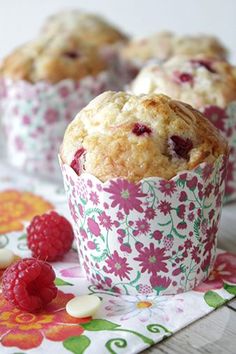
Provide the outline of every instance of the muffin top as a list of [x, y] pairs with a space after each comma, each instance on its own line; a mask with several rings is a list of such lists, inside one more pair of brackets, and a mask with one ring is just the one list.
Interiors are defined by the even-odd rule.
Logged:
[[0, 68], [0, 72], [1, 76], [8, 77], [14, 80], [25, 80], [34, 83], [40, 81], [46, 81], [51, 83], [55, 83], [68, 78], [68, 79], [79, 80], [86, 76], [90, 75], [95, 76], [106, 68], [106, 63], [98, 53], [96, 49], [83, 43], [77, 38], [71, 35], [62, 35], [61, 35], [52, 39], [47, 36], [41, 36], [34, 40], [19, 47], [4, 59]]
[[208, 105], [216, 105], [224, 108], [231, 102], [236, 100], [236, 83], [235, 68], [225, 61], [220, 59], [215, 59], [200, 55], [195, 57], [183, 56], [176, 56], [161, 64], [153, 64], [142, 69], [130, 86], [130, 91], [135, 94], [139, 94], [162, 93], [170, 96], [176, 99], [189, 103], [195, 108], [200, 109]]
[[195, 55], [202, 54], [213, 57], [222, 58], [226, 58], [228, 53], [225, 47], [220, 43], [218, 39], [212, 36], [205, 35], [191, 36], [178, 36], [170, 32], [160, 32], [146, 38], [132, 40], [125, 46], [124, 46], [121, 52], [121, 56], [129, 60], [134, 60], [142, 64], [153, 59], [162, 61], [166, 60], [175, 55], [183, 54], [186, 55]]
[[106, 181], [112, 178], [121, 177], [131, 181], [136, 182], [146, 177], [156, 176], [169, 179], [176, 175], [180, 171], [192, 169], [204, 161], [212, 163], [219, 156], [228, 152], [227, 144], [213, 125], [197, 111], [187, 104], [173, 100], [167, 96], [154, 94], [137, 96], [122, 92], [113, 92], [109, 91], [100, 95], [90, 102], [75, 118], [66, 130], [60, 153], [63, 162], [69, 165], [79, 174], [86, 172], [95, 176], [102, 181]]
[[109, 44], [112, 44], [117, 42], [126, 40], [128, 38], [115, 27], [101, 17], [97, 15], [92, 14], [83, 12], [78, 10], [67, 10], [55, 14], [49, 17], [45, 22], [42, 29], [42, 32], [50, 37], [61, 36], [61, 33], [69, 33], [75, 36], [82, 41], [84, 41], [88, 44], [98, 47]]

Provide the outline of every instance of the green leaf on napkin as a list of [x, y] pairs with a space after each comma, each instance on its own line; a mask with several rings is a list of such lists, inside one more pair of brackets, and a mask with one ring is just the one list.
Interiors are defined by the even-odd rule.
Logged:
[[74, 284], [67, 282], [60, 278], [56, 278], [54, 282], [55, 284], [55, 285], [59, 286], [63, 286], [68, 285], [69, 286], [73, 286]]
[[224, 284], [224, 289], [229, 293], [233, 295], [236, 295], [236, 285]]
[[217, 308], [222, 305], [226, 302], [226, 300], [220, 296], [220, 295], [213, 291], [209, 291], [204, 294], [204, 298], [206, 302], [210, 307]]
[[75, 354], [83, 354], [85, 351], [89, 346], [91, 342], [89, 338], [87, 336], [83, 335], [79, 336], [73, 336], [67, 339], [63, 342], [63, 346], [70, 351]]
[[22, 234], [18, 239], [19, 240], [23, 240], [27, 238], [27, 235], [26, 234]]
[[100, 319], [94, 319], [87, 323], [79, 324], [85, 329], [83, 330], [92, 331], [96, 331], [109, 330], [113, 330], [121, 326], [119, 325], [114, 323], [106, 320]]

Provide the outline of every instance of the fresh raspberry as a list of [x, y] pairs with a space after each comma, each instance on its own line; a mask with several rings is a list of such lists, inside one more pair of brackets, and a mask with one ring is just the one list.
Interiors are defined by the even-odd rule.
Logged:
[[39, 310], [52, 301], [57, 296], [57, 289], [54, 283], [55, 278], [55, 274], [50, 264], [42, 261], [31, 258], [26, 258], [15, 263], [9, 267], [4, 273], [2, 279], [2, 292], [5, 299], [15, 306], [26, 311], [33, 312]]
[[59, 259], [66, 253], [70, 250], [73, 241], [74, 235], [72, 227], [68, 220], [54, 211], [49, 212], [51, 213], [42, 214], [44, 215], [34, 217], [27, 229], [27, 243], [29, 248], [32, 252], [33, 257], [43, 260], [52, 261]]

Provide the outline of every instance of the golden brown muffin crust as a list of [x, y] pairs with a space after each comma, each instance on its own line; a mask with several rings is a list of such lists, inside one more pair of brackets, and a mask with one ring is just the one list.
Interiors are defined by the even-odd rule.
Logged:
[[[178, 101], [172, 100], [168, 97], [163, 95], [144, 95], [136, 96], [123, 92], [105, 92], [94, 100], [78, 114], [66, 130], [61, 150], [61, 158], [65, 163], [70, 165], [74, 159], [77, 151], [81, 148], [85, 150], [84, 171], [94, 175], [101, 180], [105, 181], [111, 178], [120, 177], [136, 182], [146, 177], [158, 176], [169, 180], [180, 171], [192, 169], [202, 162], [214, 162], [220, 155], [229, 153], [227, 144], [213, 125], [198, 112], [188, 105]], [[183, 145], [188, 151], [182, 150]]]

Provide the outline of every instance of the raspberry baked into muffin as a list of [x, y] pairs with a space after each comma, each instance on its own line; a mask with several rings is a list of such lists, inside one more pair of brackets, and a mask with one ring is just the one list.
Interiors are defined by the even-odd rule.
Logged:
[[143, 178], [154, 176], [170, 179], [180, 171], [193, 169], [202, 162], [212, 163], [221, 155], [227, 153], [227, 144], [211, 123], [189, 105], [171, 99], [163, 95], [143, 95], [137, 96], [122, 92], [105, 92], [94, 100], [78, 114], [66, 130], [61, 150], [61, 157], [64, 163], [72, 166], [78, 174], [88, 172], [103, 181], [116, 177], [121, 177], [133, 182], [137, 182]]
[[127, 38], [125, 34], [101, 17], [97, 15], [89, 13], [84, 12], [79, 10], [67, 10], [55, 14], [49, 17], [45, 22], [42, 29], [42, 33], [50, 37], [54, 37], [61, 36], [61, 33], [68, 33], [73, 35], [80, 40], [90, 45], [101, 48], [103, 46], [109, 45], [126, 40]]
[[199, 55], [194, 57], [184, 56], [177, 56], [161, 64], [150, 65], [143, 69], [131, 84], [129, 90], [135, 94], [144, 94], [163, 93], [172, 97], [190, 104], [195, 108], [199, 110], [218, 128], [228, 141], [231, 148], [228, 167], [228, 176], [226, 184], [226, 201], [230, 201], [236, 199], [236, 81], [235, 68], [224, 60]]
[[187, 104], [172, 99], [167, 96], [154, 94], [137, 96], [123, 92], [105, 92], [96, 98], [78, 114], [66, 130], [60, 152], [62, 172], [74, 227], [80, 261], [90, 282], [95, 285], [111, 291], [126, 294], [140, 294], [145, 287], [145, 294], [168, 295], [190, 290], [209, 275], [215, 258], [216, 240], [224, 189], [225, 170], [228, 151], [227, 143], [214, 126], [197, 111]]

